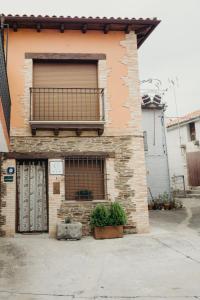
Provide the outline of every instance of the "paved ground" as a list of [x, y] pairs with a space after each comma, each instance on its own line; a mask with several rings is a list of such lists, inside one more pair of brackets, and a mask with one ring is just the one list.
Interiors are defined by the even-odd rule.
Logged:
[[98, 241], [91, 238], [86, 238], [80, 241], [59, 241], [48, 239], [46, 235], [40, 236], [17, 236], [13, 239], [0, 239], [0, 300], [26, 300], [89, 299], [137, 299], [142, 300], [173, 299], [200, 299], [200, 200], [187, 199], [185, 209], [174, 211], [151, 211], [151, 223], [152, 229], [150, 234], [142, 235], [129, 235], [122, 239]]

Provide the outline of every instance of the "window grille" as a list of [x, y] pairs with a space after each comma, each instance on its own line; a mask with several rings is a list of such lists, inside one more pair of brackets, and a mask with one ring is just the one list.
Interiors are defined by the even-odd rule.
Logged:
[[65, 182], [66, 200], [101, 200], [105, 199], [105, 168], [104, 164], [105, 164], [104, 158], [97, 157], [93, 157], [70, 157], [66, 158], [65, 163]]

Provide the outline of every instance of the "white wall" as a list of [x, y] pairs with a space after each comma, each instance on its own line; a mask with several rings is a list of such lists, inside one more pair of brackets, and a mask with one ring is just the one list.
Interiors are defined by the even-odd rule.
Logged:
[[[147, 172], [147, 182], [148, 186], [151, 190], [151, 192], [154, 198], [158, 197], [159, 194], [163, 194], [165, 192], [170, 193], [170, 183], [168, 166], [167, 151], [165, 135], [165, 126], [163, 116], [163, 111], [159, 109], [144, 109], [143, 107], [142, 114], [143, 130], [147, 132], [147, 137], [148, 151], [145, 151], [146, 166]], [[150, 193], [148, 193], [150, 200]]]
[[[189, 152], [200, 151], [200, 147], [195, 145], [193, 141], [190, 141], [189, 129], [189, 125], [187, 124], [183, 124], [185, 125], [180, 126], [180, 135], [178, 126], [170, 127], [172, 128], [167, 128], [167, 141], [168, 155], [169, 161], [170, 177], [184, 175], [185, 177], [186, 187], [188, 187], [187, 176], [187, 172], [186, 153]], [[196, 140], [200, 140], [200, 120], [199, 120], [195, 122], [196, 134]], [[186, 147], [181, 147], [180, 145], [184, 146]]]

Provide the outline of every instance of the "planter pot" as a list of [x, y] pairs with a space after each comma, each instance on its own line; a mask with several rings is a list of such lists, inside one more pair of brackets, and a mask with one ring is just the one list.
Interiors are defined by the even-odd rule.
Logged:
[[58, 240], [63, 239], [80, 240], [82, 236], [82, 224], [80, 222], [68, 223], [67, 223], [62, 222], [57, 224], [57, 238]]
[[168, 204], [167, 202], [165, 205], [164, 203], [164, 208], [165, 210], [169, 210], [170, 206], [169, 202]]
[[96, 227], [94, 229], [94, 238], [97, 239], [107, 239], [118, 238], [122, 238], [123, 236], [123, 226], [121, 225], [119, 226], [114, 226]]

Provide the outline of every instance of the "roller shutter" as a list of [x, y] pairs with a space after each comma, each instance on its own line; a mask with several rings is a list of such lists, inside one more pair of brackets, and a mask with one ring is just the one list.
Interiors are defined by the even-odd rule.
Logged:
[[39, 62], [33, 64], [33, 85], [35, 93], [34, 98], [33, 112], [35, 120], [72, 121], [88, 121], [99, 120], [99, 97], [97, 87], [97, 65], [94, 63], [78, 63], [56, 62]]
[[34, 63], [33, 76], [33, 83], [34, 87], [59, 88], [97, 88], [97, 65], [94, 63], [65, 63], [61, 62], [59, 63]]

